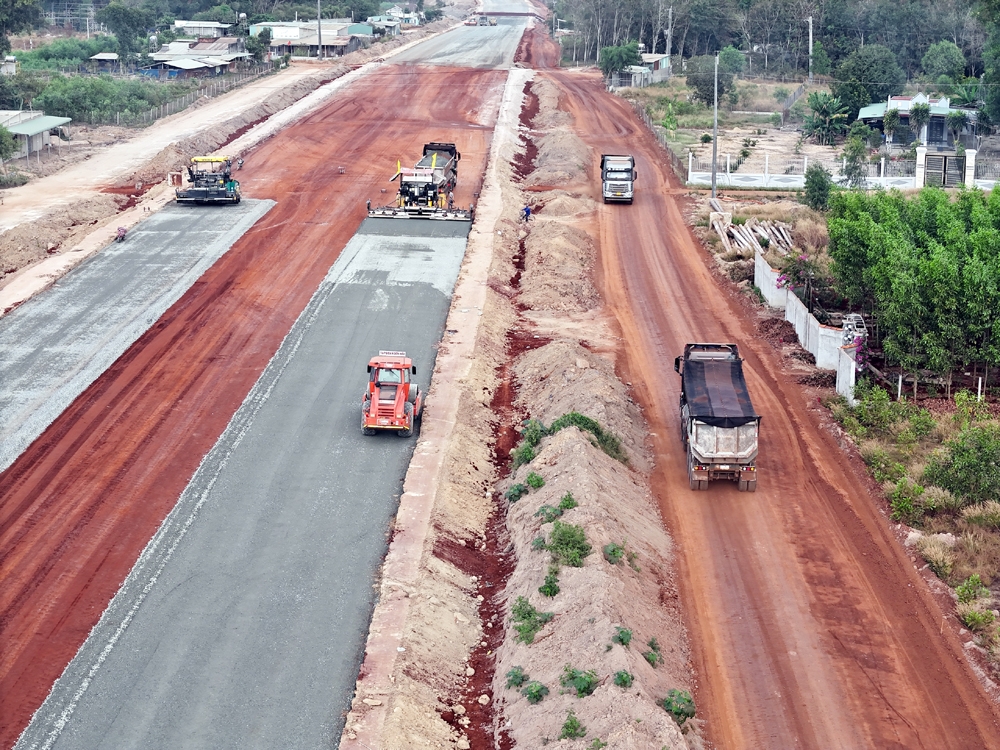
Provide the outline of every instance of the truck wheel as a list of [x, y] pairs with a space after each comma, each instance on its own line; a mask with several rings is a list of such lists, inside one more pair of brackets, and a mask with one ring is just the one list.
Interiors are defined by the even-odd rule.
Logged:
[[698, 484], [699, 484], [698, 490], [703, 491], [708, 491], [709, 481], [707, 480], [699, 480]]
[[748, 480], [747, 485], [747, 492], [755, 492], [757, 487], [757, 480], [756, 479], [752, 480]]
[[740, 479], [738, 483], [738, 492], [744, 492], [748, 491], [749, 480]]
[[404, 405], [404, 415], [405, 415], [408, 427], [398, 431], [398, 436], [404, 438], [410, 437], [413, 433], [414, 420], [413, 417], [413, 405], [407, 401]]
[[370, 409], [371, 400], [364, 400], [362, 408], [362, 433], [366, 436], [371, 436], [375, 435], [377, 431], [373, 428], [367, 427], [365, 425], [365, 417], [368, 413]]

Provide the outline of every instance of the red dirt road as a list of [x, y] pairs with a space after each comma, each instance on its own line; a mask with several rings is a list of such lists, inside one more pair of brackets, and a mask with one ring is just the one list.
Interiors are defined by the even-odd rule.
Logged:
[[[739, 303], [711, 276], [707, 257], [686, 228], [681, 211], [679, 183], [655, 139], [642, 126], [627, 103], [606, 93], [599, 76], [562, 70], [547, 74], [562, 88], [578, 134], [592, 148], [592, 154], [630, 152], [637, 157], [638, 178], [635, 205], [599, 205], [595, 230], [600, 236], [602, 290], [622, 329], [627, 370], [650, 422], [657, 459], [655, 482], [663, 514], [678, 546], [681, 585], [698, 677], [698, 713], [708, 720], [708, 735], [719, 747], [752, 749], [831, 748], [977, 749], [1000, 747], [999, 716], [963, 658], [960, 642], [892, 533], [861, 479], [849, 467], [834, 438], [823, 430], [796, 383], [782, 377], [776, 352], [756, 336]], [[763, 420], [758, 492], [738, 493], [735, 484], [713, 483], [707, 493], [689, 491], [677, 415], [679, 383], [672, 360], [691, 341], [736, 341], [746, 356], [750, 393]], [[593, 170], [570, 188], [601, 202], [598, 176]]]
[[103, 611], [139, 555], [229, 421], [363, 217], [365, 201], [388, 203], [396, 187], [387, 183], [399, 160], [412, 166], [426, 141], [455, 141], [463, 155], [456, 201], [467, 206], [479, 190], [506, 71], [387, 65], [345, 90], [330, 104], [261, 146], [249, 156], [240, 177], [245, 196], [275, 199], [279, 204], [223, 257], [2, 475], [0, 486], [0, 748], [10, 748]]

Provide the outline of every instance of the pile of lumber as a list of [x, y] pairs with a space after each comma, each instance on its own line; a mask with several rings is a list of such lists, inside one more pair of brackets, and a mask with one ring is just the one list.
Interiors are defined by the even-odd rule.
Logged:
[[719, 235], [726, 250], [730, 252], [735, 249], [741, 251], [763, 249], [761, 241], [766, 239], [769, 247], [775, 249], [784, 254], [793, 251], [793, 245], [789, 224], [769, 220], [759, 221], [754, 217], [749, 217], [743, 225], [731, 224], [731, 214], [722, 211], [722, 207], [717, 200], [712, 199], [711, 204], [713, 211], [710, 215], [710, 224]]

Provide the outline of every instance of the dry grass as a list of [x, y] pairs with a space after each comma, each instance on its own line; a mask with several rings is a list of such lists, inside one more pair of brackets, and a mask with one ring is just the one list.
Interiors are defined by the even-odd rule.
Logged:
[[966, 508], [962, 512], [962, 516], [965, 521], [971, 524], [978, 526], [1000, 530], [1000, 502], [995, 500], [991, 500], [981, 504]]
[[824, 253], [829, 244], [829, 236], [825, 218], [809, 209], [807, 213], [803, 213], [797, 216], [793, 224], [792, 231], [793, 241], [804, 249]]
[[943, 579], [947, 579], [951, 574], [955, 559], [953, 547], [938, 536], [924, 536], [917, 541], [916, 546], [918, 551], [933, 571]]
[[1000, 571], [1000, 535], [976, 527], [972, 527], [960, 535], [956, 544], [952, 550], [953, 562], [951, 573], [951, 581], [956, 584], [977, 573], [986, 586], [990, 586]]

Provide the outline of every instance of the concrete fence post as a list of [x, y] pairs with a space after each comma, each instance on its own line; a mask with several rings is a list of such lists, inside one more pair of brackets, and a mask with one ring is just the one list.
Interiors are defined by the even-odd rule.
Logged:
[[916, 148], [915, 187], [920, 188], [925, 185], [926, 165], [926, 159], [927, 147], [921, 146]]
[[727, 154], [726, 157], [726, 176], [730, 175], [731, 154]]
[[688, 168], [688, 182], [692, 182], [693, 162], [693, 152], [689, 151]]
[[975, 182], [976, 162], [977, 152], [974, 148], [965, 152], [965, 185], [970, 188], [975, 186]]

